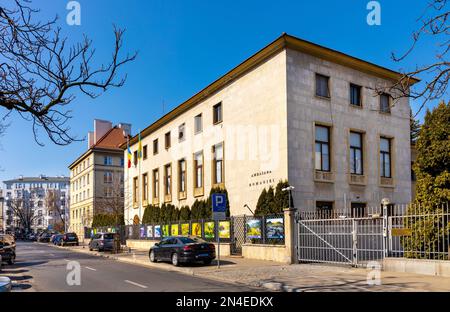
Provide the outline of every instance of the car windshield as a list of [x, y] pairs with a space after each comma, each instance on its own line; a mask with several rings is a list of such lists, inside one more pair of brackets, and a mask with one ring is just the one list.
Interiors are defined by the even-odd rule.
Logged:
[[109, 234], [104, 234], [104, 239], [113, 239], [113, 234], [111, 233], [107, 233]]
[[178, 238], [183, 244], [196, 243], [204, 243], [205, 241], [199, 238], [195, 237], [180, 237]]

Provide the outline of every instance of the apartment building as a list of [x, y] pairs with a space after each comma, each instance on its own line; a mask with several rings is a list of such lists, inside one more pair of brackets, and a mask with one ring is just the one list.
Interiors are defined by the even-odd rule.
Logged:
[[[70, 195], [69, 184], [69, 178], [62, 176], [51, 177], [43, 175], [36, 177], [28, 177], [20, 176], [14, 179], [3, 181], [3, 217], [4, 231], [8, 231], [13, 232], [21, 229], [21, 222], [16, 213], [12, 207], [16, 207], [16, 209], [27, 209], [28, 213], [33, 220], [31, 228], [34, 232], [40, 231], [52, 228], [57, 223], [61, 223], [61, 217], [68, 219], [67, 210], [67, 201]], [[51, 208], [47, 206], [47, 197], [50, 192], [53, 192], [56, 199]], [[59, 212], [53, 210], [56, 208]]]
[[123, 123], [113, 126], [111, 122], [97, 119], [94, 122], [94, 131], [88, 133], [88, 149], [73, 162], [69, 165], [70, 175], [70, 187], [71, 191], [70, 206], [70, 231], [76, 232], [79, 237], [83, 237], [84, 233], [84, 227], [90, 227], [95, 213], [109, 213], [119, 211], [123, 212], [123, 205], [124, 201], [123, 186], [124, 180], [123, 171], [124, 165], [123, 150], [119, 147], [126, 141], [131, 131], [131, 125]]
[[410, 109], [408, 99], [393, 100], [392, 94], [374, 92], [380, 87], [388, 86], [400, 77], [399, 73], [345, 54], [283, 33], [283, 35], [143, 130], [141, 134], [143, 157], [137, 158], [138, 136], [133, 137], [130, 142], [134, 164], [126, 172], [126, 191], [132, 200], [126, 203], [125, 214], [128, 220], [141, 220], [145, 205], [169, 203], [179, 206], [192, 204], [195, 199], [204, 199], [214, 185], [228, 189], [231, 215], [250, 214], [246, 205], [254, 211], [259, 196], [263, 188], [276, 185], [279, 180], [287, 179], [295, 188], [292, 192], [295, 208], [308, 211], [331, 210], [364, 214], [368, 205], [379, 205], [382, 198], [388, 197], [392, 203], [408, 203], [411, 199], [411, 157], [409, 123]]

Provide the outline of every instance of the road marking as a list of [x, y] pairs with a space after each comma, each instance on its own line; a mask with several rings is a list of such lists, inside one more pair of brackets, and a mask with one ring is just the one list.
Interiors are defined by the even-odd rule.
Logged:
[[85, 268], [93, 271], [98, 271], [96, 269], [86, 266], [85, 267]]
[[146, 286], [132, 281], [126, 280], [124, 280], [125, 282], [139, 287], [144, 288], [149, 288]]

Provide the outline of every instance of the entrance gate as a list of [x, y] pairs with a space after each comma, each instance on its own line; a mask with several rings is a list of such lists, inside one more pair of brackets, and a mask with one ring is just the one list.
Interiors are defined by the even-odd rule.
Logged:
[[384, 256], [385, 244], [385, 237], [383, 234], [383, 217], [377, 217], [369, 218], [348, 218], [297, 220], [298, 233], [297, 250], [297, 255], [300, 262], [336, 263], [357, 266], [372, 261], [382, 260]]

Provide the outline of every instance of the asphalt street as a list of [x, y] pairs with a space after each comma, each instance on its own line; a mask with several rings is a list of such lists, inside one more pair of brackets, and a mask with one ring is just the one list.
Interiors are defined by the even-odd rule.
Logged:
[[197, 292], [206, 291], [231, 291], [242, 292], [256, 290], [251, 288], [234, 284], [223, 283], [219, 281], [213, 281], [175, 272], [144, 267], [95, 256], [88, 255], [54, 247], [48, 245], [29, 242], [17, 242], [17, 260], [15, 265], [5, 265], [0, 273], [0, 276], [9, 276], [14, 283], [13, 291], [48, 291], [55, 292], [68, 291], [72, 292], [83, 291], [89, 292], [102, 291], [108, 292], [121, 291], [135, 292], [150, 291], [156, 292], [175, 291]]

